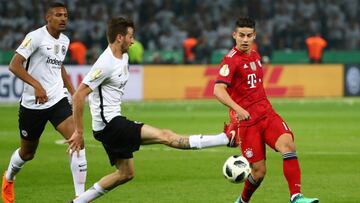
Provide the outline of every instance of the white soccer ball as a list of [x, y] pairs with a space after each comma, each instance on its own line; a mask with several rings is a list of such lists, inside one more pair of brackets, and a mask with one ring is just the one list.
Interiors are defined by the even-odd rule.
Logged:
[[233, 155], [235, 156], [230, 156], [225, 162], [223, 166], [223, 174], [226, 179], [233, 183], [241, 183], [245, 181], [251, 172], [250, 164], [249, 163], [245, 157], [238, 155]]

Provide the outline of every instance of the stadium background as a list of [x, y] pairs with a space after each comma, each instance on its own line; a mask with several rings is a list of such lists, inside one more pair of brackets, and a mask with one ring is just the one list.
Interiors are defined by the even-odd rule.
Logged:
[[[85, 65], [77, 65], [67, 57], [65, 64], [71, 79], [75, 86], [79, 84], [93, 62], [106, 46], [105, 23], [110, 16], [119, 15], [132, 17], [137, 25], [136, 38], [144, 47], [143, 62], [130, 65], [132, 75], [126, 89], [123, 111], [129, 118], [161, 127], [169, 128], [181, 133], [216, 133], [221, 131], [223, 121], [227, 120], [226, 109], [212, 97], [212, 88], [221, 58], [233, 44], [231, 34], [235, 17], [244, 15], [253, 17], [257, 22], [257, 47], [260, 53], [270, 59], [263, 63], [265, 72], [264, 83], [276, 110], [284, 117], [295, 133], [303, 174], [303, 192], [312, 196], [318, 196], [324, 202], [336, 202], [354, 203], [360, 201], [360, 195], [356, 188], [360, 188], [359, 154], [360, 130], [358, 123], [360, 119], [360, 40], [360, 2], [356, 0], [306, 0], [302, 1], [270, 0], [216, 0], [210, 1], [182, 0], [152, 0], [112, 1], [70, 0], [64, 2], [68, 4], [69, 20], [67, 35], [73, 40], [81, 40], [87, 47], [86, 61]], [[137, 178], [106, 196], [98, 202], [216, 202], [232, 202], [243, 186], [226, 183], [221, 176], [221, 164], [228, 156], [239, 153], [237, 149], [221, 147], [200, 151], [183, 152], [160, 146], [146, 146], [135, 154]], [[14, 52], [27, 32], [43, 25], [44, 5], [49, 1], [37, 0], [0, 0], [0, 113], [0, 170], [4, 170], [13, 151], [18, 145], [17, 119], [18, 103], [23, 83], [6, 69]], [[64, 154], [65, 146], [58, 145], [60, 138], [49, 124], [42, 138], [36, 158], [19, 174], [16, 187], [18, 202], [64, 202], [72, 197], [71, 175], [67, 168], [68, 160]], [[268, 149], [268, 174], [262, 186], [254, 196], [253, 202], [284, 202], [288, 198], [286, 184], [282, 175], [281, 161], [277, 154]], [[89, 165], [88, 186], [107, 172], [113, 170], [107, 164], [106, 156], [101, 147], [91, 136], [89, 111], [86, 115], [86, 140]], [[328, 42], [324, 55], [324, 64], [309, 64], [305, 42], [305, 38], [318, 31]], [[195, 61], [185, 65], [183, 41], [192, 35], [198, 40]]]

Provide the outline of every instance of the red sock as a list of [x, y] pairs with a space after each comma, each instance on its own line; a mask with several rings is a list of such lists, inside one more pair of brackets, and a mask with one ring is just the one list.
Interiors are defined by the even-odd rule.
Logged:
[[301, 183], [301, 174], [298, 160], [295, 152], [291, 152], [289, 153], [285, 153], [283, 156], [283, 172], [286, 179], [287, 180], [290, 193], [290, 197], [291, 196], [295, 194], [300, 193]]
[[250, 199], [252, 195], [259, 186], [261, 182], [261, 180], [255, 181], [251, 175], [251, 173], [246, 180], [244, 186], [242, 194], [242, 199], [243, 201], [248, 202]]

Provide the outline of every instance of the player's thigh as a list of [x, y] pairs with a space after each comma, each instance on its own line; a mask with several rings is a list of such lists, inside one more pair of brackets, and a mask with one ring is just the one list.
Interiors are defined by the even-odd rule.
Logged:
[[39, 110], [29, 109], [22, 106], [20, 106], [19, 110], [18, 125], [20, 133], [20, 137], [25, 140], [31, 141], [39, 139], [45, 128], [46, 124], [48, 120], [48, 115], [47, 110]]
[[262, 136], [260, 127], [262, 126], [259, 122], [257, 125], [241, 127], [240, 128], [241, 149], [243, 156], [244, 156], [248, 159], [249, 163], [254, 163], [265, 159], [265, 143]]
[[162, 143], [164, 139], [163, 134], [163, 130], [149, 125], [144, 124], [142, 127], [141, 132], [141, 144], [149, 144]]
[[69, 139], [72, 135], [74, 132], [74, 121], [72, 116], [70, 116], [66, 118], [66, 119], [56, 126], [56, 130], [61, 133], [61, 134], [64, 138], [65, 139]]
[[284, 139], [288, 140], [292, 142], [293, 142], [294, 139], [293, 134], [291, 130], [283, 119], [277, 114], [276, 114], [268, 118], [267, 118], [267, 126], [265, 129], [264, 133], [264, 137], [266, 144], [270, 146], [272, 149], [276, 150], [276, 146], [275, 146], [280, 137], [284, 135], [289, 137], [284, 137]]
[[67, 98], [65, 97], [62, 99], [52, 107], [51, 108], [49, 113], [50, 115], [49, 119], [52, 124], [56, 129], [56, 130], [60, 132], [65, 139], [69, 139], [74, 131], [74, 125], [72, 115], [72, 110]]

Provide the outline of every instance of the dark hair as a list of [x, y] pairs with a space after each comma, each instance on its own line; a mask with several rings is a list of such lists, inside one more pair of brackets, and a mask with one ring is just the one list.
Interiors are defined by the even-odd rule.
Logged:
[[67, 8], [65, 7], [67, 6], [63, 3], [59, 2], [53, 2], [49, 3], [47, 7], [47, 11], [49, 11], [54, 8], [59, 7]]
[[134, 24], [132, 20], [121, 17], [116, 17], [109, 20], [107, 30], [107, 38], [109, 43], [113, 43], [115, 40], [117, 35], [119, 34], [123, 36], [125, 36], [127, 33], [129, 27], [133, 28], [135, 30]]
[[255, 21], [252, 19], [248, 17], [241, 17], [239, 18], [238, 18], [237, 22], [236, 20], [235, 28], [240, 27], [252, 28], [255, 29]]

